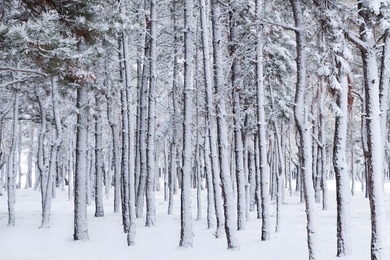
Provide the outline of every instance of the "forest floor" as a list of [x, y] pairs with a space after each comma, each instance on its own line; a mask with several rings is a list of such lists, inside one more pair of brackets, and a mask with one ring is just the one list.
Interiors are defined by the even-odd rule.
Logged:
[[[128, 247], [126, 243], [126, 235], [122, 232], [121, 215], [113, 213], [113, 196], [104, 200], [105, 205], [105, 216], [101, 218], [94, 218], [94, 204], [88, 207], [89, 242], [72, 241], [73, 227], [73, 202], [68, 200], [66, 191], [57, 190], [57, 196], [52, 203], [51, 225], [49, 229], [39, 229], [41, 218], [40, 193], [31, 189], [17, 190], [16, 217], [16, 227], [7, 227], [7, 196], [0, 196], [0, 260], [58, 260], [113, 259], [117, 260], [126, 259], [142, 260], [161, 259], [179, 260], [183, 259], [220, 260], [255, 259], [276, 260], [281, 259], [297, 260], [308, 259], [306, 236], [306, 220], [304, 203], [300, 203], [299, 194], [286, 195], [282, 210], [282, 224], [279, 233], [273, 232], [270, 241], [260, 242], [260, 233], [261, 223], [253, 212], [245, 230], [238, 232], [240, 249], [232, 251], [226, 249], [227, 245], [225, 237], [217, 239], [213, 236], [214, 230], [207, 229], [206, 220], [206, 200], [203, 201], [202, 221], [195, 221], [196, 211], [196, 198], [192, 199], [194, 242], [193, 248], [179, 248], [180, 224], [179, 193], [175, 198], [175, 209], [173, 215], [166, 215], [168, 203], [164, 201], [162, 191], [156, 192], [157, 220], [157, 225], [151, 228], [145, 227], [143, 219], [137, 219], [136, 245]], [[353, 254], [342, 259], [355, 260], [370, 260], [370, 224], [369, 201], [360, 190], [356, 189], [355, 196], [351, 196], [351, 211]], [[329, 210], [321, 211], [321, 205], [317, 204], [319, 219], [319, 234], [320, 246], [319, 251], [320, 259], [341, 259], [336, 257], [336, 214], [335, 185], [334, 181], [328, 181], [329, 193]], [[390, 231], [390, 184], [386, 183], [386, 196], [387, 230]], [[272, 207], [272, 230], [275, 225], [275, 203]]]

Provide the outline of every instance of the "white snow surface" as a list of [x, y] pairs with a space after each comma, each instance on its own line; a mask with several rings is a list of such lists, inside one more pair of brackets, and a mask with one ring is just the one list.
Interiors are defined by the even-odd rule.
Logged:
[[[9, 260], [37, 260], [110, 259], [140, 259], [144, 260], [155, 259], [197, 259], [208, 260], [265, 259], [269, 260], [280, 259], [299, 260], [308, 258], [308, 254], [306, 238], [306, 218], [304, 204], [299, 202], [299, 195], [287, 196], [282, 206], [282, 228], [279, 233], [272, 233], [270, 241], [260, 241], [261, 221], [255, 218], [255, 212], [251, 212], [251, 218], [247, 224], [246, 230], [237, 232], [240, 245], [240, 250], [227, 250], [227, 244], [224, 236], [218, 239], [213, 236], [214, 229], [207, 229], [205, 210], [201, 221], [193, 221], [194, 243], [193, 248], [179, 248], [180, 226], [179, 192], [176, 196], [176, 207], [172, 215], [167, 215], [168, 202], [164, 202], [162, 189], [156, 193], [157, 222], [155, 227], [144, 227], [144, 219], [137, 219], [137, 231], [134, 246], [127, 247], [126, 238], [121, 225], [121, 215], [113, 213], [113, 196], [104, 200], [105, 211], [106, 215], [101, 218], [94, 218], [94, 204], [88, 207], [89, 242], [73, 241], [73, 202], [67, 200], [67, 192], [58, 190], [57, 196], [52, 203], [51, 226], [47, 229], [39, 229], [41, 217], [40, 193], [31, 189], [27, 190], [17, 190], [16, 215], [16, 227], [7, 227], [7, 205], [6, 196], [0, 197], [0, 259]], [[369, 201], [360, 190], [356, 190], [355, 196], [351, 196], [351, 221], [352, 255], [342, 259], [351, 260], [363, 260], [370, 259], [370, 224]], [[328, 181], [329, 193], [329, 210], [322, 212], [320, 204], [316, 204], [319, 219], [319, 259], [341, 259], [336, 257], [336, 214], [335, 181]], [[386, 215], [390, 217], [390, 184], [386, 183]], [[275, 224], [275, 202], [271, 202], [271, 217], [273, 228]], [[206, 190], [203, 190], [203, 204], [206, 208]], [[390, 232], [390, 220], [387, 216], [387, 232]], [[196, 204], [191, 207], [196, 217]]]

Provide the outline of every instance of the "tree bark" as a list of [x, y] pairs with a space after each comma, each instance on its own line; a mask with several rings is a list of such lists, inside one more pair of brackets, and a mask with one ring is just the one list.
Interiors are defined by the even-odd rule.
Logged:
[[193, 5], [192, 0], [184, 0], [184, 52], [184, 114], [183, 131], [183, 165], [182, 174], [183, 178], [181, 192], [181, 225], [180, 240], [179, 247], [192, 247], [193, 245], [192, 223], [191, 204], [191, 183], [192, 141], [192, 111], [193, 107], [192, 103], [193, 79], [193, 61], [194, 31], [192, 18], [193, 12]]
[[77, 106], [78, 112], [77, 116], [76, 151], [75, 174], [75, 181], [74, 212], [74, 240], [83, 240], [81, 241], [89, 240], [87, 217], [87, 180], [88, 176], [87, 169], [87, 145], [88, 127], [87, 129], [89, 111], [88, 106], [88, 86], [85, 84], [77, 88]]

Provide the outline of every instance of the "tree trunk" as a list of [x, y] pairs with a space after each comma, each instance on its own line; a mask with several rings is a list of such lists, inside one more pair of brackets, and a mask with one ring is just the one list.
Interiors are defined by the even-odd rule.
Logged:
[[[256, 67], [257, 87], [257, 117], [258, 133], [260, 169], [260, 183], [261, 201], [262, 217], [261, 240], [264, 241], [270, 239], [270, 233], [271, 225], [270, 221], [269, 196], [268, 190], [269, 174], [269, 167], [267, 161], [267, 147], [265, 131], [266, 131], [266, 125], [264, 109], [264, 104], [263, 67], [262, 63], [263, 59], [262, 31], [260, 27], [258, 27], [258, 31], [256, 33], [256, 61], [257, 59]], [[256, 0], [256, 18], [260, 21], [262, 18], [262, 8], [263, 8], [261, 0]]]
[[155, 140], [156, 114], [155, 91], [157, 79], [157, 11], [156, 0], [150, 0], [150, 17], [151, 21], [150, 34], [150, 53], [151, 51], [150, 60], [150, 73], [148, 103], [149, 111], [148, 109], [147, 152], [147, 168], [146, 191], [146, 221], [145, 225], [149, 227], [155, 225], [156, 217], [155, 197], [154, 193], [155, 177]]
[[192, 102], [193, 80], [193, 59], [194, 37], [194, 31], [192, 18], [193, 14], [193, 5], [192, 0], [185, 0], [184, 3], [184, 68], [184, 110], [183, 133], [183, 166], [182, 175], [183, 177], [181, 193], [181, 225], [180, 240], [179, 247], [192, 247], [193, 245], [192, 223], [191, 204], [191, 179], [192, 145], [191, 141], [192, 137], [192, 108], [193, 110]]
[[212, 172], [212, 178], [214, 193], [214, 200], [217, 226], [215, 234], [217, 238], [221, 236], [224, 229], [225, 222], [223, 208], [222, 199], [221, 179], [220, 174], [217, 141], [217, 135], [216, 131], [217, 127], [216, 121], [215, 104], [212, 86], [213, 84], [211, 74], [212, 71], [210, 57], [210, 44], [208, 19], [206, 13], [207, 7], [204, 0], [200, 0], [201, 23], [202, 29], [202, 39], [205, 83], [206, 91], [206, 106], [207, 118], [209, 126], [209, 136], [206, 138], [209, 138], [210, 145]]
[[337, 97], [337, 104], [341, 112], [336, 116], [335, 129], [333, 153], [333, 162], [336, 180], [337, 218], [337, 256], [343, 256], [351, 254], [350, 221], [351, 223], [350, 214], [349, 174], [346, 156], [347, 129], [348, 125], [348, 83], [347, 76], [344, 71], [340, 71], [339, 79], [340, 81], [341, 89]]
[[297, 59], [297, 78], [295, 98], [294, 116], [300, 139], [300, 145], [302, 154], [301, 161], [301, 172], [303, 179], [303, 193], [306, 206], [307, 228], [307, 239], [309, 254], [309, 259], [313, 260], [318, 257], [317, 224], [317, 218], [315, 208], [314, 190], [313, 186], [312, 171], [311, 172], [312, 167], [311, 134], [311, 125], [308, 119], [308, 109], [305, 105], [306, 83], [306, 59], [305, 46], [306, 48], [305, 34], [303, 20], [303, 12], [301, 4], [301, 0], [290, 0], [292, 7], [296, 29]]
[[87, 180], [88, 176], [87, 167], [87, 145], [88, 127], [87, 129], [89, 111], [88, 106], [88, 87], [85, 83], [77, 89], [77, 110], [78, 108], [77, 120], [76, 153], [75, 170], [75, 181], [74, 212], [74, 240], [83, 240], [81, 241], [89, 240], [87, 217]]
[[212, 0], [212, 19], [213, 41], [214, 73], [215, 91], [218, 96], [218, 99], [215, 105], [217, 113], [217, 130], [218, 132], [217, 137], [219, 152], [219, 162], [222, 187], [222, 193], [224, 201], [225, 229], [228, 249], [233, 249], [238, 248], [238, 244], [236, 234], [236, 208], [232, 186], [229, 164], [229, 148], [227, 117], [225, 101], [224, 97], [226, 94], [223, 88], [224, 84], [223, 73], [221, 28], [222, 28], [221, 21], [221, 14], [218, 0]]
[[13, 109], [12, 135], [11, 146], [7, 166], [8, 164], [7, 181], [7, 194], [8, 200], [7, 198], [8, 208], [8, 226], [15, 226], [15, 207], [14, 207], [16, 200], [16, 151], [18, 132], [17, 134], [18, 128], [18, 119], [19, 99], [19, 95], [20, 94], [16, 93], [14, 98]]
[[102, 148], [103, 150], [102, 130], [103, 126], [102, 121], [102, 117], [101, 104], [102, 106], [101, 98], [98, 93], [95, 93], [95, 104], [96, 108], [95, 121], [95, 217], [104, 217], [103, 196], [103, 169], [104, 161]]
[[246, 226], [246, 206], [245, 183], [244, 160], [242, 134], [241, 127], [242, 129], [242, 113], [240, 97], [240, 92], [242, 88], [241, 80], [239, 74], [241, 70], [240, 61], [236, 57], [235, 51], [238, 47], [238, 43], [240, 40], [236, 23], [233, 18], [233, 16], [237, 11], [234, 6], [230, 12], [230, 33], [231, 45], [230, 56], [232, 57], [231, 74], [232, 87], [233, 107], [234, 133], [234, 154], [235, 174], [237, 186], [237, 230], [244, 230]]

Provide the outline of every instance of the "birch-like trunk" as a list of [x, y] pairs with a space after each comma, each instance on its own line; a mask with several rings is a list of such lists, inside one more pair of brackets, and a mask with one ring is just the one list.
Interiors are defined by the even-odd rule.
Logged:
[[306, 53], [305, 49], [306, 45], [305, 32], [303, 21], [303, 10], [301, 4], [301, 0], [290, 0], [292, 7], [294, 17], [295, 25], [297, 57], [296, 61], [297, 65], [297, 77], [294, 114], [296, 125], [299, 134], [301, 151], [302, 152], [301, 163], [301, 175], [303, 179], [303, 194], [306, 207], [307, 229], [307, 240], [310, 260], [317, 259], [318, 255], [318, 246], [319, 248], [317, 229], [318, 222], [315, 207], [315, 203], [312, 173], [312, 153], [311, 148], [312, 142], [311, 131], [312, 127], [308, 119], [308, 109], [305, 105], [306, 83]]
[[[146, 31], [149, 32], [145, 34], [145, 47], [144, 51], [142, 81], [140, 85], [139, 116], [139, 120], [138, 147], [139, 157], [138, 155], [139, 171], [138, 184], [136, 184], [137, 188], [136, 205], [136, 212], [137, 218], [142, 217], [144, 208], [144, 202], [145, 192], [147, 177], [147, 141], [148, 137], [147, 135], [148, 121], [147, 123], [148, 115], [148, 83], [150, 79], [150, 74], [151, 46], [151, 40], [150, 30], [151, 24], [150, 17], [146, 15], [145, 17]], [[144, 1], [144, 9], [147, 10], [149, 9], [149, 0]]]
[[207, 14], [207, 8], [205, 0], [200, 0], [200, 11], [201, 17], [202, 37], [203, 57], [204, 67], [204, 76], [206, 91], [206, 110], [209, 129], [209, 136], [208, 136], [210, 144], [210, 154], [212, 169], [212, 183], [214, 191], [214, 199], [216, 219], [217, 225], [215, 235], [217, 238], [221, 236], [224, 230], [225, 222], [223, 205], [222, 200], [222, 194], [219, 162], [217, 140], [217, 135], [216, 130], [217, 128], [215, 106], [215, 98], [213, 94], [213, 84], [211, 72], [212, 72], [211, 63], [210, 58], [211, 58], [209, 30], [209, 26]]
[[95, 104], [96, 108], [95, 123], [95, 213], [95, 217], [104, 217], [103, 194], [103, 172], [104, 162], [103, 153], [102, 148], [103, 150], [102, 130], [103, 126], [102, 121], [102, 117], [101, 104], [102, 106], [101, 98], [98, 93], [95, 93]]
[[231, 47], [230, 54], [232, 58], [231, 73], [233, 105], [234, 134], [234, 155], [235, 174], [237, 189], [237, 230], [244, 230], [246, 226], [246, 207], [245, 184], [244, 160], [242, 134], [242, 112], [240, 96], [240, 92], [243, 86], [241, 85], [242, 80], [239, 75], [241, 69], [240, 62], [235, 52], [238, 47], [238, 44], [240, 40], [238, 32], [237, 23], [234, 19], [233, 16], [237, 11], [233, 5], [229, 14], [230, 22], [230, 31]]
[[114, 179], [114, 213], [119, 213], [120, 209], [121, 201], [121, 182], [120, 178], [121, 174], [121, 164], [120, 141], [120, 136], [118, 126], [118, 121], [113, 110], [113, 103], [117, 100], [110, 96], [109, 95], [107, 105], [107, 116], [109, 124], [111, 129], [112, 141], [113, 146], [112, 149], [113, 157]]
[[[268, 190], [269, 174], [269, 168], [267, 160], [267, 144], [265, 135], [266, 127], [266, 122], [264, 108], [264, 95], [263, 72], [263, 56], [262, 31], [259, 25], [256, 35], [256, 56], [257, 64], [256, 62], [257, 94], [257, 118], [259, 150], [260, 174], [260, 181], [261, 203], [262, 214], [261, 241], [270, 240], [270, 234], [271, 225], [270, 221], [269, 196]], [[263, 6], [262, 0], [256, 0], [256, 17], [259, 22], [262, 18]]]
[[87, 145], [88, 127], [87, 129], [89, 111], [88, 106], [88, 86], [85, 84], [77, 88], [77, 103], [76, 105], [78, 110], [77, 119], [76, 148], [75, 174], [74, 211], [74, 240], [89, 240], [87, 217], [87, 180], [88, 176], [87, 169]]
[[191, 202], [191, 192], [192, 148], [192, 111], [193, 107], [192, 103], [193, 81], [193, 56], [194, 40], [193, 15], [193, 5], [192, 0], [185, 0], [184, 3], [184, 94], [184, 110], [183, 133], [183, 164], [182, 175], [181, 200], [181, 229], [179, 247], [192, 247], [193, 243]]
[[[56, 78], [52, 78], [52, 102], [53, 112], [55, 124], [55, 135], [53, 132], [53, 143], [51, 147], [49, 166], [47, 174], [46, 183], [41, 185], [42, 189], [45, 187], [45, 190], [42, 190], [42, 221], [40, 228], [49, 228], [50, 219], [51, 203], [53, 195], [55, 176], [57, 165], [57, 156], [62, 140], [62, 130], [60, 116], [58, 106], [58, 101], [59, 103], [57, 92], [57, 82]], [[45, 115], [44, 111], [41, 115]], [[44, 119], [41, 120], [45, 121]]]
[[[169, 194], [168, 213], [169, 215], [173, 213], [174, 199], [175, 190], [177, 179], [177, 141], [178, 137], [177, 130], [177, 117], [178, 113], [177, 108], [177, 92], [178, 70], [178, 55], [174, 55], [173, 62], [172, 99], [173, 120], [172, 125], [172, 133], [170, 150], [169, 179]], [[174, 31], [177, 32], [178, 24], [176, 17], [177, 7], [177, 1], [175, 0], [172, 3], [171, 15]], [[177, 54], [179, 50], [179, 36], [175, 33], [174, 38], [174, 53]]]
[[340, 111], [336, 116], [334, 141], [333, 154], [333, 162], [336, 180], [336, 190], [337, 212], [337, 256], [343, 256], [351, 254], [352, 247], [351, 247], [350, 204], [349, 173], [346, 155], [347, 144], [348, 112], [348, 83], [347, 76], [345, 72], [340, 71], [339, 78], [341, 88], [338, 94], [336, 101]]
[[213, 49], [214, 81], [214, 86], [216, 94], [218, 98], [215, 103], [217, 115], [217, 130], [218, 132], [217, 137], [219, 152], [219, 161], [222, 190], [222, 194], [224, 201], [225, 229], [228, 249], [234, 249], [238, 248], [238, 244], [236, 232], [237, 226], [236, 207], [231, 180], [229, 157], [229, 145], [227, 119], [225, 100], [226, 91], [223, 89], [224, 83], [224, 76], [222, 56], [222, 38], [221, 31], [222, 27], [221, 22], [221, 14], [219, 2], [218, 0], [212, 0], [212, 6], [211, 7], [212, 13]]
[[149, 111], [148, 109], [147, 150], [147, 167], [146, 190], [146, 220], [145, 225], [149, 227], [155, 225], [156, 217], [155, 197], [154, 193], [155, 177], [155, 138], [156, 116], [155, 90], [157, 81], [157, 11], [156, 0], [150, 0], [150, 42], [150, 77], [149, 84], [148, 103]]
[[327, 181], [327, 160], [326, 141], [325, 114], [324, 107], [324, 103], [326, 95], [326, 89], [324, 80], [322, 77], [320, 85], [319, 110], [319, 130], [318, 135], [320, 144], [320, 154], [321, 160], [320, 164], [321, 178], [322, 201], [322, 210], [328, 210]]
[[15, 213], [16, 191], [16, 151], [18, 132], [17, 134], [18, 125], [19, 95], [20, 94], [16, 93], [14, 98], [13, 107], [12, 135], [10, 151], [7, 165], [8, 169], [7, 174], [7, 193], [8, 215], [8, 226], [15, 226]]

